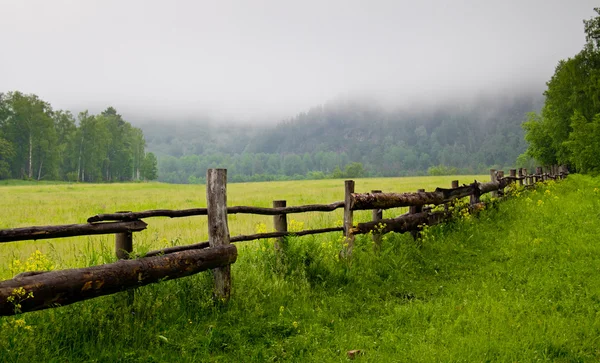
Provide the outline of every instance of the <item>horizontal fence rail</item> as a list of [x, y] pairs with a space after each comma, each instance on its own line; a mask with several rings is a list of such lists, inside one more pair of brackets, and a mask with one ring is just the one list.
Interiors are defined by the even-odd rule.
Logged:
[[[264, 239], [276, 239], [274, 245], [279, 263], [284, 260], [286, 237], [311, 235], [343, 231], [344, 238], [340, 258], [351, 258], [355, 235], [372, 233], [375, 249], [380, 250], [381, 235], [389, 232], [410, 233], [416, 238], [424, 225], [432, 226], [451, 219], [453, 214], [449, 205], [455, 200], [468, 197], [471, 210], [480, 210], [483, 206], [480, 197], [489, 192], [493, 198], [504, 197], [504, 189], [513, 183], [532, 189], [539, 182], [565, 178], [569, 173], [564, 166], [555, 166], [544, 172], [540, 166], [530, 175], [526, 169], [512, 169], [509, 176], [505, 176], [503, 171], [490, 170], [490, 182], [475, 182], [460, 186], [457, 180], [452, 182], [452, 188], [440, 188], [427, 192], [423, 189], [410, 193], [387, 193], [377, 190], [367, 193], [354, 193], [354, 181], [345, 181], [345, 200], [332, 203], [286, 207], [286, 201], [279, 200], [273, 201], [273, 208], [245, 206], [228, 207], [226, 199], [226, 169], [209, 169], [207, 173], [207, 208], [176, 210], [151, 210], [139, 212], [119, 212], [92, 216], [83, 224], [26, 227], [0, 230], [0, 242], [6, 242], [104, 234], [115, 234], [115, 248], [118, 262], [92, 267], [54, 271], [35, 271], [22, 273], [9, 280], [0, 281], [0, 316], [55, 307], [121, 291], [168, 279], [175, 279], [211, 269], [215, 280], [214, 297], [222, 301], [228, 300], [231, 290], [231, 264], [237, 260], [237, 249], [233, 243]], [[144, 256], [133, 259], [133, 233], [145, 230], [148, 225], [140, 219], [154, 217], [166, 217], [175, 218], [208, 215], [209, 241], [165, 248], [148, 252]], [[311, 212], [330, 212], [343, 208], [344, 215], [343, 226], [297, 231], [287, 231], [287, 214]], [[228, 215], [241, 213], [273, 216], [274, 232], [229, 236]], [[353, 214], [354, 210], [372, 210], [372, 221], [354, 224]], [[410, 206], [409, 212], [393, 218], [383, 218], [383, 210]]]
[[[207, 208], [194, 208], [196, 209], [174, 210], [151, 210], [140, 212], [121, 212], [106, 214], [99, 214], [88, 218], [87, 223], [93, 223], [102, 221], [133, 220], [151, 217], [167, 217], [174, 218], [194, 216], [202, 216], [207, 215]], [[245, 206], [236, 206], [227, 208], [227, 214], [245, 214], [268, 215], [274, 215], [313, 212], [328, 212], [344, 207], [344, 201], [327, 204], [320, 204], [273, 208]]]
[[46, 226], [35, 226], [0, 230], [0, 243], [5, 242], [46, 239], [91, 235], [108, 234], [132, 232], [138, 232], [147, 228], [147, 223], [138, 220], [133, 221], [113, 222], [90, 224], [77, 224]]
[[[237, 260], [237, 248], [233, 245], [227, 245], [201, 250], [182, 251], [163, 256], [149, 257], [132, 260], [123, 260], [113, 263], [83, 268], [33, 273], [24, 273], [12, 279], [0, 282], [0, 315], [13, 315], [20, 312], [40, 310], [59, 305], [67, 305], [76, 302], [125, 290], [157, 282], [191, 275], [206, 270], [229, 265]], [[18, 291], [22, 288], [26, 293], [21, 295]], [[17, 307], [14, 300], [18, 301]]]
[[[292, 232], [271, 232], [248, 235], [240, 235], [229, 238], [231, 243], [244, 242], [263, 239], [266, 239], [283, 237], [312, 235], [319, 234], [343, 231], [343, 227], [333, 227], [329, 228], [317, 229]], [[208, 241], [194, 244], [179, 246], [175, 246], [149, 252], [144, 255], [146, 256], [152, 256], [193, 249], [200, 249], [209, 247]]]

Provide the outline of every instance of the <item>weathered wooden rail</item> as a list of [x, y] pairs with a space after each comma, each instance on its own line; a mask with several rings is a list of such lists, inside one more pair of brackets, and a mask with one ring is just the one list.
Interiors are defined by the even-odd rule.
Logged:
[[[226, 169], [209, 169], [207, 173], [207, 207], [181, 210], [157, 210], [100, 214], [90, 217], [87, 224], [28, 227], [0, 230], [0, 242], [7, 242], [102, 234], [115, 234], [115, 249], [119, 262], [85, 268], [54, 271], [38, 271], [22, 273], [9, 280], [0, 281], [0, 316], [8, 315], [60, 306], [165, 280], [183, 277], [209, 269], [213, 271], [215, 282], [214, 296], [221, 300], [229, 300], [231, 289], [231, 264], [237, 260], [237, 248], [230, 243], [275, 238], [275, 250], [282, 256], [285, 252], [285, 237], [310, 235], [343, 231], [345, 238], [340, 257], [351, 258], [355, 235], [372, 233], [376, 250], [380, 248], [382, 234], [393, 232], [411, 232], [415, 238], [422, 225], [435, 225], [453, 217], [447, 206], [443, 211], [433, 211], [432, 206], [447, 205], [457, 199], [470, 197], [470, 205], [474, 208], [481, 204], [480, 196], [491, 192], [493, 197], [504, 196], [504, 190], [509, 184], [517, 182], [526, 187], [534, 187], [537, 182], [567, 177], [566, 167], [549, 167], [545, 173], [541, 167], [533, 174], [528, 174], [526, 169], [510, 170], [510, 175], [505, 177], [503, 171], [490, 170], [490, 182], [475, 182], [460, 187], [457, 180], [452, 182], [452, 188], [438, 188], [430, 193], [422, 189], [413, 193], [384, 193], [377, 189], [369, 193], [354, 193], [354, 181], [345, 181], [345, 199], [334, 203], [286, 207], [286, 201], [273, 201], [273, 208], [242, 206], [227, 207], [226, 192]], [[151, 251], [139, 258], [133, 259], [133, 233], [146, 229], [147, 225], [141, 218], [160, 217], [178, 218], [205, 215], [208, 219], [209, 241]], [[291, 232], [287, 230], [286, 214], [311, 212], [329, 212], [344, 208], [344, 226]], [[273, 215], [274, 232], [229, 237], [227, 214], [238, 213]], [[372, 221], [354, 224], [354, 210], [372, 210]], [[409, 212], [393, 218], [383, 218], [383, 209], [410, 207]]]

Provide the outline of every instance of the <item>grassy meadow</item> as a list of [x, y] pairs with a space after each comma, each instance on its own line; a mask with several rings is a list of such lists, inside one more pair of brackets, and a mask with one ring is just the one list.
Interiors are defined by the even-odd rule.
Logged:
[[[467, 215], [453, 223], [426, 229], [419, 244], [408, 235], [386, 234], [380, 253], [374, 253], [370, 236], [358, 236], [352, 262], [339, 261], [340, 233], [290, 239], [284, 266], [277, 264], [270, 240], [238, 244], [239, 260], [232, 266], [233, 294], [227, 306], [213, 303], [211, 296], [212, 280], [209, 272], [139, 288], [132, 308], [127, 306], [127, 293], [103, 297], [55, 309], [0, 318], [0, 362], [175, 362], [276, 361], [347, 362], [347, 350], [361, 349], [355, 361], [376, 362], [520, 361], [581, 362], [600, 360], [600, 246], [597, 242], [600, 234], [600, 178], [573, 175], [564, 181], [541, 186], [534, 191], [516, 191], [513, 198], [493, 205], [476, 216]], [[82, 223], [91, 215], [121, 210], [180, 209], [206, 206], [204, 186], [153, 184], [46, 184], [0, 185], [0, 228], [54, 224]], [[64, 268], [99, 264], [114, 261], [114, 236], [86, 237], [0, 244], [0, 280], [29, 268]], [[273, 199], [286, 199], [289, 205], [333, 202], [343, 199], [343, 180], [228, 184], [228, 205], [270, 206]], [[134, 251], [139, 252], [175, 244], [185, 244], [207, 240], [206, 217], [150, 218], [148, 230], [134, 235]], [[357, 193], [378, 189], [398, 192], [449, 185], [452, 178], [464, 183], [488, 179], [484, 176], [361, 179], [356, 182]], [[314, 228], [341, 225], [342, 212], [288, 215], [297, 227]], [[231, 215], [230, 235], [251, 233], [265, 226], [271, 228], [270, 216]], [[370, 212], [355, 213], [358, 221], [370, 219]], [[398, 210], [384, 213], [384, 217], [403, 212]]]

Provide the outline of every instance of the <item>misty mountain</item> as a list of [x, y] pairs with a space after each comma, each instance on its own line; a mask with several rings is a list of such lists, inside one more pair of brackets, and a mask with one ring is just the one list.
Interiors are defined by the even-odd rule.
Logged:
[[369, 101], [338, 101], [319, 106], [275, 125], [217, 125], [205, 122], [196, 124], [142, 125], [149, 149], [159, 156], [159, 174], [162, 181], [187, 182], [201, 181], [207, 167], [227, 167], [234, 181], [311, 177], [322, 177], [345, 168], [351, 163], [362, 163], [364, 175], [381, 176], [413, 175], [424, 174], [432, 167], [441, 166], [454, 169], [458, 172], [483, 172], [491, 166], [512, 166], [526, 147], [521, 126], [527, 112], [538, 110], [542, 104], [543, 98], [532, 93], [515, 96], [482, 96], [473, 100], [438, 105], [434, 107], [415, 106], [411, 109], [390, 110]]

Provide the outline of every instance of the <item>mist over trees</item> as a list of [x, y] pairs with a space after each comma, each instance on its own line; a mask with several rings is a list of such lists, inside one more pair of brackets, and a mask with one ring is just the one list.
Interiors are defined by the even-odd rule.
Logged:
[[517, 158], [526, 148], [521, 125], [527, 112], [540, 108], [542, 98], [532, 94], [482, 96], [468, 102], [459, 102], [429, 107], [421, 106], [408, 110], [388, 110], [373, 103], [352, 101], [335, 102], [314, 108], [291, 119], [272, 126], [190, 124], [172, 123], [168, 125], [150, 124], [142, 126], [147, 137], [148, 149], [156, 153], [159, 160], [159, 180], [176, 183], [192, 183], [203, 182], [207, 167], [223, 167], [228, 169], [230, 181], [244, 181], [335, 178], [374, 176], [398, 176], [431, 174], [484, 173], [491, 167], [514, 166]]
[[584, 21], [584, 29], [586, 37], [586, 45], [575, 57], [559, 61], [554, 74], [547, 83], [544, 106], [539, 113], [531, 113], [523, 128], [527, 131], [525, 137], [529, 144], [526, 155], [534, 158], [544, 165], [567, 164], [579, 172], [600, 172], [600, 7], [594, 9], [599, 16]]
[[113, 107], [109, 107], [99, 115], [93, 115], [85, 111], [78, 114], [77, 121], [70, 111], [53, 110], [51, 105], [33, 94], [26, 94], [16, 91], [0, 95], [0, 179], [66, 180], [71, 181], [100, 182], [126, 181], [157, 178], [157, 165], [155, 155], [145, 152], [145, 140], [142, 130], [133, 126], [122, 118]]

